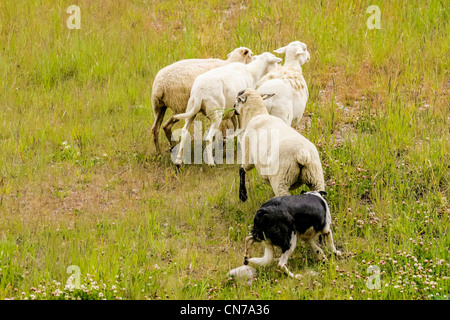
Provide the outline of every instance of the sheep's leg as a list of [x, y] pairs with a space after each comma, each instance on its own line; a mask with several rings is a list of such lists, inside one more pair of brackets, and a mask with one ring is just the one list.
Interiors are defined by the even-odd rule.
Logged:
[[176, 144], [176, 142], [172, 140], [172, 130], [171, 130], [174, 124], [176, 124], [179, 120], [174, 118], [172, 115], [163, 125], [163, 129], [165, 133], [166, 137], [169, 142], [170, 146], [170, 149], [171, 151]]
[[212, 124], [209, 130], [205, 140], [206, 140], [206, 146], [207, 156], [206, 163], [211, 166], [215, 166], [214, 159], [212, 149], [212, 145], [213, 139], [218, 130], [220, 126], [221, 120], [220, 114], [218, 112], [214, 112], [214, 117], [215, 119]]
[[233, 140], [236, 136], [238, 140], [238, 143], [240, 143], [240, 135], [244, 130], [237, 128], [239, 129], [235, 129], [233, 133], [229, 135], [226, 135], [224, 140], [226, 141], [224, 142], [231, 140]]
[[157, 155], [161, 153], [159, 142], [159, 133], [162, 122], [164, 118], [165, 113], [167, 109], [167, 107], [163, 105], [164, 106], [156, 106], [155, 104], [154, 109], [155, 118], [151, 130], [153, 135], [153, 139]]
[[303, 167], [301, 171], [301, 180], [313, 191], [325, 191], [325, 186], [323, 173], [322, 168], [320, 163], [317, 163], [319, 164], [312, 162], [314, 163], [309, 163], [308, 165]]
[[326, 245], [336, 256], [341, 256], [341, 252], [337, 250], [336, 249], [334, 243], [332, 234], [331, 230], [326, 230], [329, 232], [324, 232], [323, 234]]
[[240, 145], [241, 151], [241, 158], [242, 166], [246, 172], [250, 171], [254, 168], [254, 164], [250, 156], [249, 137], [244, 135], [245, 136], [238, 136], [238, 144]]
[[239, 128], [239, 120], [237, 116], [235, 115], [233, 116], [232, 116], [231, 120], [233, 124], [234, 128], [235, 133]]
[[245, 183], [245, 179], [246, 173], [245, 169], [242, 167], [240, 167], [239, 174], [240, 178], [239, 193], [239, 199], [243, 202], [245, 202], [248, 198], [247, 191]]
[[253, 236], [249, 236], [245, 238], [245, 250], [244, 265], [246, 265], [248, 264], [248, 260], [250, 257], [250, 252], [251, 246], [255, 240], [254, 240]]
[[182, 129], [181, 135], [181, 139], [180, 143], [179, 148], [175, 162], [176, 166], [179, 167], [182, 163], [184, 146], [188, 139], [190, 135], [189, 134], [189, 127], [193, 121], [195, 119], [193, 118], [187, 118], [186, 120], [185, 118], [185, 123]]
[[261, 266], [266, 266], [270, 264], [274, 259], [274, 249], [272, 244], [268, 241], [263, 241], [265, 248], [264, 256], [259, 258], [249, 258], [247, 262]]
[[293, 278], [300, 279], [302, 276], [299, 274], [295, 275], [287, 269], [287, 262], [290, 256], [293, 252], [297, 244], [297, 236], [296, 232], [292, 232], [291, 240], [289, 249], [283, 252], [282, 256], [280, 258], [278, 263], [278, 267], [285, 272], [288, 276]]
[[290, 187], [288, 187], [282, 183], [272, 183], [270, 180], [272, 188], [275, 195], [275, 197], [285, 196], [290, 195], [289, 188]]

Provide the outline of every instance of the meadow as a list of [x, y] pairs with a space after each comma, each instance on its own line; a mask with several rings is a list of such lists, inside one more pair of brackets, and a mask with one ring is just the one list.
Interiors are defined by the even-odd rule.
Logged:
[[[450, 26], [449, 6], [447, 1], [265, 1], [178, 1], [114, 0], [94, 1], [7, 0], [0, 2], [0, 299], [346, 299], [448, 299], [450, 288], [449, 184]], [[255, 211], [274, 194], [253, 171], [249, 176], [249, 201], [240, 203], [238, 164], [186, 165], [176, 173], [163, 132], [160, 137], [164, 154], [156, 156], [150, 129], [154, 119], [150, 99], [153, 79], [160, 68], [185, 58], [223, 58], [236, 47], [247, 46], [256, 54], [280, 48], [295, 40], [306, 43], [312, 59], [302, 67], [310, 95], [299, 131], [318, 146], [324, 170], [335, 243], [345, 256], [317, 263], [306, 244], [300, 243], [288, 262], [290, 270], [303, 275], [302, 280], [289, 279], [274, 266], [258, 269], [258, 276], [249, 287], [225, 276], [228, 271], [243, 264], [244, 239], [250, 232]], [[80, 7], [81, 29], [68, 29], [66, 8], [74, 4]], [[68, 266], [78, 266], [81, 288], [66, 288]], [[368, 29], [369, 5], [380, 6], [380, 29]], [[378, 266], [379, 286], [371, 286], [373, 277], [367, 267]], [[262, 246], [254, 245], [254, 255], [262, 254]], [[208, 119], [200, 117], [207, 128]]]

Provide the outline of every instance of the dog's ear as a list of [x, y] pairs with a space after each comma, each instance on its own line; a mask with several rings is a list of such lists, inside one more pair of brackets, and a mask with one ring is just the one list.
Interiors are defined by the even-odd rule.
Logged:
[[302, 189], [301, 194], [303, 194], [307, 193], [304, 189], [303, 191]]
[[327, 192], [323, 191], [319, 191], [319, 192], [322, 196], [326, 196], [327, 194]]

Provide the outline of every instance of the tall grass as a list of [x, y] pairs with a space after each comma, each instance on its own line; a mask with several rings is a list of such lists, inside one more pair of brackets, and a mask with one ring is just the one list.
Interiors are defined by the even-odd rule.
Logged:
[[[440, 299], [449, 293], [448, 176], [450, 33], [448, 10], [445, 1], [374, 2], [366, 1], [279, 1], [77, 1], [81, 11], [81, 30], [69, 30], [66, 26], [68, 1], [1, 1], [0, 11], [0, 298], [94, 299]], [[257, 280], [248, 288], [226, 278], [227, 271], [242, 264], [244, 238], [248, 234], [257, 208], [274, 194], [253, 171], [249, 176], [249, 202], [239, 203], [237, 165], [218, 165], [215, 169], [202, 165], [189, 165], [176, 175], [168, 153], [156, 157], [149, 128], [153, 120], [150, 98], [152, 81], [160, 68], [184, 58], [224, 57], [237, 46], [247, 46], [257, 53], [271, 51], [296, 39], [307, 43], [312, 60], [302, 68], [311, 93], [300, 131], [318, 146], [324, 167], [336, 245], [346, 253], [343, 260], [330, 259], [324, 264], [315, 263], [307, 247], [300, 244], [289, 262], [291, 269], [305, 278], [293, 281], [271, 267], [259, 269]], [[83, 288], [75, 291], [64, 290], [68, 265], [80, 266]], [[380, 266], [382, 288], [370, 291], [366, 285], [368, 264]], [[381, 8], [381, 29], [368, 30], [366, 7], [375, 4]], [[162, 135], [163, 147], [169, 144]]]

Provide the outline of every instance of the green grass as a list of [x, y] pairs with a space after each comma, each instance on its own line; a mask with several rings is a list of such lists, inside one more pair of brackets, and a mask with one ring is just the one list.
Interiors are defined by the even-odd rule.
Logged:
[[[201, 6], [195, 1], [81, 1], [81, 30], [68, 30], [66, 9], [72, 1], [1, 1], [0, 6], [0, 299], [330, 299], [441, 299], [449, 296], [450, 246], [448, 208], [449, 149], [450, 19], [445, 1], [372, 2], [368, 1], [280, 1], [203, 1]], [[238, 198], [238, 165], [188, 165], [177, 175], [167, 151], [161, 158], [155, 155], [150, 129], [153, 119], [150, 99], [152, 82], [158, 70], [175, 61], [186, 58], [224, 57], [237, 46], [248, 46], [255, 54], [276, 49], [296, 39], [306, 43], [312, 59], [303, 69], [311, 96], [299, 131], [317, 145], [323, 162], [336, 246], [346, 254], [342, 260], [331, 258], [323, 264], [314, 262], [307, 246], [300, 243], [289, 261], [291, 271], [305, 275], [301, 281], [288, 278], [273, 266], [258, 269], [258, 277], [249, 288], [226, 278], [227, 271], [243, 264], [244, 238], [249, 232], [256, 209], [274, 194], [253, 171], [249, 176], [249, 200], [242, 204]], [[381, 30], [367, 30], [365, 9], [373, 3], [381, 7]], [[368, 264], [380, 266], [382, 289], [370, 290], [366, 285]], [[70, 264], [80, 266], [82, 288], [71, 291], [65, 288]], [[254, 254], [262, 254], [262, 248], [255, 243]], [[169, 146], [162, 133], [160, 139], [165, 149]]]

